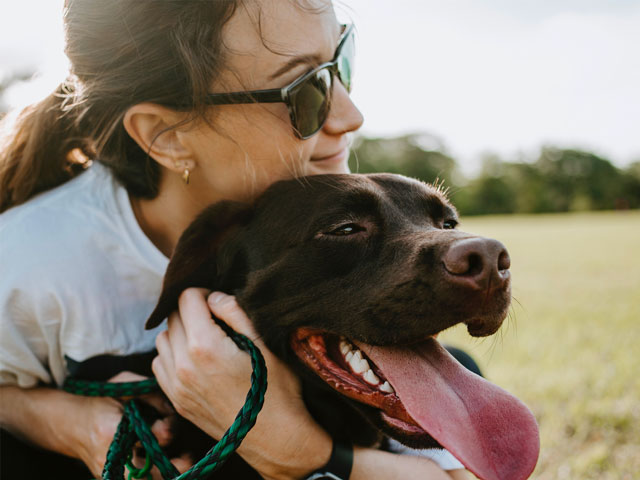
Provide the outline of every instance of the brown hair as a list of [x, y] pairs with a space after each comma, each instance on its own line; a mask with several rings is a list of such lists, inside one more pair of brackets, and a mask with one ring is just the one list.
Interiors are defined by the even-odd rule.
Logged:
[[12, 124], [8, 118], [2, 120], [2, 136], [0, 140], [0, 212], [24, 202], [38, 193], [63, 183], [83, 170], [88, 160], [96, 159], [110, 167], [116, 177], [133, 196], [152, 198], [158, 194], [160, 169], [125, 131], [122, 120], [129, 107], [142, 102], [151, 102], [170, 107], [187, 106], [194, 119], [205, 114], [204, 98], [211, 83], [222, 67], [222, 28], [235, 12], [239, 0], [67, 0], [65, 5], [66, 53], [71, 63], [71, 76], [52, 94], [41, 102], [25, 108]]

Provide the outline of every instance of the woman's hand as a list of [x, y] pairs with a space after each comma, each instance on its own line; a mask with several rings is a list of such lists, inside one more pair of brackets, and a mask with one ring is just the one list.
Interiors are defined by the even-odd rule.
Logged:
[[[211, 312], [236, 331], [249, 337], [261, 351], [266, 361], [268, 373], [268, 387], [263, 408], [254, 426], [236, 452], [266, 479], [286, 479], [303, 478], [314, 470], [326, 464], [330, 456], [332, 441], [326, 432], [311, 418], [302, 400], [300, 382], [290, 369], [269, 351], [256, 335], [250, 321], [238, 306], [234, 297], [218, 293], [211, 294], [206, 301], [208, 291], [200, 289], [187, 289], [179, 298], [179, 311], [170, 316], [168, 329], [157, 337], [158, 356], [151, 365], [158, 381], [178, 412], [215, 438], [220, 438], [231, 424], [243, 404], [250, 385], [251, 367], [249, 355], [238, 347], [211, 318]], [[432, 480], [452, 480], [438, 465], [428, 459], [395, 454], [356, 446], [351, 480], [373, 480], [393, 478], [420, 478]]]
[[[123, 414], [122, 403], [130, 398], [122, 398], [118, 399], [101, 397], [80, 397], [83, 401], [80, 418], [76, 422], [80, 430], [75, 436], [77, 440], [75, 450], [77, 455], [85, 464], [96, 478], [100, 478], [106, 461], [107, 453]], [[137, 397], [137, 400], [148, 404], [157, 410], [162, 417], [158, 419], [151, 425], [151, 429], [161, 447], [168, 445], [171, 440], [170, 424], [169, 418], [176, 413], [162, 394], [154, 393]], [[109, 380], [111, 382], [128, 382], [146, 380], [146, 377], [124, 371]], [[170, 460], [181, 473], [187, 470], [190, 466], [190, 462], [184, 458], [176, 458]], [[132, 464], [139, 469], [145, 464], [145, 457], [137, 455], [137, 448], [134, 448]], [[159, 470], [155, 466], [151, 471], [153, 480], [163, 480]]]
[[122, 404], [115, 399], [102, 397], [78, 397], [76, 407], [73, 421], [76, 427], [73, 436], [74, 441], [69, 446], [73, 452], [73, 456], [79, 458], [97, 479], [101, 477], [109, 446], [112, 441], [123, 412]]
[[249, 355], [238, 347], [211, 318], [211, 312], [236, 331], [252, 339], [264, 356], [268, 373], [268, 387], [263, 408], [254, 427], [248, 434], [237, 452], [266, 478], [282, 478], [300, 477], [327, 462], [331, 449], [331, 439], [312, 419], [302, 400], [300, 382], [287, 366], [274, 356], [258, 338], [249, 320], [237, 304], [234, 297], [215, 292], [206, 300], [207, 291], [200, 289], [188, 289], [179, 297], [179, 311], [170, 316], [167, 330], [158, 335], [156, 342], [159, 354], [153, 362], [153, 370], [161, 386], [179, 413], [197, 425], [211, 436], [219, 439], [229, 427], [244, 403], [246, 395], [250, 388], [251, 364]]
[[[0, 387], [0, 425], [16, 436], [48, 450], [81, 460], [95, 477], [100, 477], [105, 463], [107, 452], [122, 416], [123, 410], [122, 404], [117, 399], [101, 397], [86, 397], [69, 393], [62, 390], [40, 387], [25, 389], [15, 386]], [[170, 437], [166, 423], [162, 420], [157, 420], [151, 429], [162, 444], [166, 444]], [[146, 401], [162, 408], [166, 402], [158, 397], [148, 397]], [[137, 380], [142, 377], [124, 373], [113, 380]], [[181, 459], [173, 464], [182, 472], [190, 465]]]

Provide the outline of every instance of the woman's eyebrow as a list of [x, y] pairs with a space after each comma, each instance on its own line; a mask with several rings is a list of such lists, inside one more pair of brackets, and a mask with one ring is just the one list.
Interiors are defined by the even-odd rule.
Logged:
[[273, 74], [269, 78], [270, 81], [282, 75], [301, 64], [305, 64], [310, 66], [314, 66], [319, 65], [322, 61], [320, 54], [312, 54], [310, 55], [305, 55], [294, 57], [292, 58]]

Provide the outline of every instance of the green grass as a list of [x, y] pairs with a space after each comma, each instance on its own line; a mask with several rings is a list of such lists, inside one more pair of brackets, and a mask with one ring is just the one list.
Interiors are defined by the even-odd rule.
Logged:
[[464, 348], [477, 359], [489, 379], [519, 397], [532, 409], [539, 423], [541, 436], [541, 455], [532, 479], [592, 479], [605, 480], [636, 479], [640, 469], [640, 211], [553, 215], [475, 217], [463, 219], [461, 229], [499, 239], [511, 251], [514, 301], [509, 318], [497, 334], [486, 339], [472, 339], [460, 325], [442, 335], [440, 340]]

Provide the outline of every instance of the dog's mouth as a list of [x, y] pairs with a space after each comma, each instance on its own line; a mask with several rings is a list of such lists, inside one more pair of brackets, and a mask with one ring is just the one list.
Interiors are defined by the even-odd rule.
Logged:
[[536, 463], [539, 451], [538, 429], [534, 417], [526, 406], [510, 394], [463, 368], [433, 337], [412, 346], [381, 347], [350, 340], [330, 333], [301, 327], [292, 335], [291, 346], [300, 360], [330, 386], [344, 396], [378, 410], [379, 418], [398, 440], [433, 438], [452, 453], [471, 471], [481, 479], [505, 479], [514, 480], [528, 478]]
[[388, 423], [401, 434], [414, 435], [425, 435], [426, 433], [406, 411], [400, 399], [382, 371], [358, 348], [346, 338], [322, 332], [305, 329], [299, 329], [293, 339], [292, 346], [299, 358], [328, 384], [333, 388], [349, 398], [378, 409], [389, 419]]

